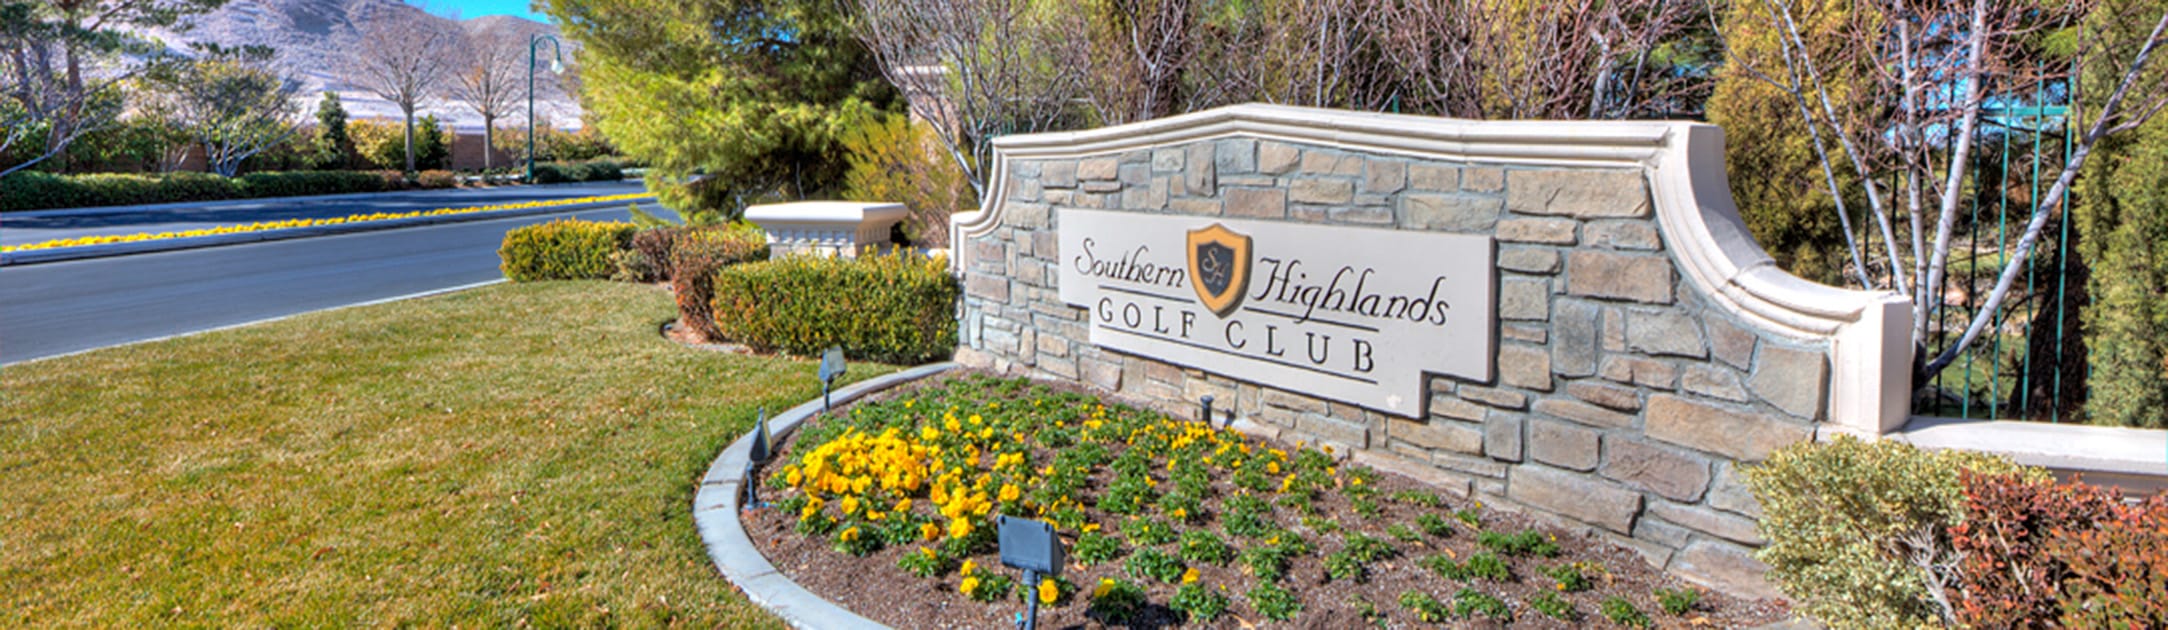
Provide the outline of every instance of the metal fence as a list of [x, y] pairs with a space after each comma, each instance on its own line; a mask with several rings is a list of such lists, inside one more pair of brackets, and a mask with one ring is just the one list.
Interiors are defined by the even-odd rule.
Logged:
[[[2078, 315], [2086, 288], [2081, 264], [2075, 264], [2069, 211], [2076, 199], [2074, 191], [2049, 220], [2013, 292], [1992, 319], [1988, 331], [1952, 365], [1935, 375], [1913, 405], [1914, 414], [1980, 419], [2073, 420], [2083, 401], [2085, 360]], [[1994, 108], [1983, 117], [1967, 203], [1954, 238], [1945, 280], [1934, 289], [1941, 305], [1929, 325], [1924, 347], [1930, 355], [1955, 342], [1984, 304], [2010, 249], [2073, 149], [2064, 106]]]

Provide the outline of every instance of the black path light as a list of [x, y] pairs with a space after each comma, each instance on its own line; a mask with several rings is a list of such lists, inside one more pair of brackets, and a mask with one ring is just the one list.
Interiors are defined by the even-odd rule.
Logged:
[[750, 448], [749, 459], [744, 477], [744, 509], [755, 509], [766, 505], [760, 500], [757, 490], [759, 484], [755, 474], [755, 468], [769, 459], [772, 454], [771, 438], [767, 426], [768, 420], [763, 406], [758, 412], [754, 437]]
[[[1200, 420], [1208, 427], [1212, 427], [1214, 423], [1214, 409], [1215, 397], [1208, 394], [1200, 398], [1201, 405]], [[1235, 418], [1235, 411], [1232, 406], [1224, 412], [1224, 421], [1219, 427], [1225, 429], [1230, 429]]]
[[768, 423], [764, 407], [759, 409], [754, 438], [750, 450], [750, 459], [755, 463], [765, 463], [772, 455], [772, 447], [770, 434], [767, 425]]
[[1039, 599], [1036, 595], [1036, 587], [1040, 579], [1058, 577], [1064, 561], [1064, 549], [1051, 524], [1039, 520], [998, 516], [997, 521], [998, 543], [1001, 562], [1005, 566], [1022, 570], [1027, 598], [1027, 613], [1019, 618], [1017, 626], [1026, 630], [1035, 630]]
[[834, 380], [843, 375], [847, 370], [843, 351], [840, 346], [835, 346], [824, 351], [818, 370], [817, 376], [822, 381], [823, 397], [823, 412], [831, 409], [830, 392]]

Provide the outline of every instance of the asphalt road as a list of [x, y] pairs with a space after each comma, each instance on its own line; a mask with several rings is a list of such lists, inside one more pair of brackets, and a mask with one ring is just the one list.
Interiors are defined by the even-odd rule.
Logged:
[[449, 207], [465, 207], [529, 201], [640, 193], [645, 187], [639, 180], [555, 185], [414, 191], [308, 199], [262, 199], [165, 205], [0, 213], [0, 245], [12, 245], [83, 236], [175, 231], [298, 218], [328, 218], [380, 212], [408, 212]]
[[[622, 207], [319, 237], [0, 268], [0, 365], [229, 326], [324, 309], [501, 279], [496, 250], [505, 232], [514, 227], [568, 217], [595, 220], [623, 220], [630, 214]], [[644, 203], [642, 208], [668, 216], [667, 212]]]

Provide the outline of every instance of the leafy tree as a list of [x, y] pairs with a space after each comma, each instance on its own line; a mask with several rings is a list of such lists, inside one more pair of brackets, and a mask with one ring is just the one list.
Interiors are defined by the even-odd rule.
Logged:
[[340, 168], [345, 166], [348, 156], [353, 153], [353, 143], [348, 130], [348, 115], [339, 96], [333, 91], [324, 91], [316, 112], [317, 132], [313, 148], [316, 154], [313, 161], [320, 168]]
[[[1798, 276], [1831, 285], [1842, 285], [1844, 234], [1809, 132], [1791, 95], [1757, 75], [1754, 69], [1775, 64], [1782, 48], [1779, 31], [1770, 25], [1758, 5], [1738, 2], [1727, 9], [1721, 20], [1729, 56], [1741, 62], [1723, 65], [1706, 108], [1708, 121], [1725, 129], [1727, 173], [1738, 210], [1756, 239], [1784, 269]], [[1834, 48], [1847, 45], [1845, 34], [1870, 19], [1866, 10], [1843, 0], [1802, 2], [1795, 17], [1819, 58], [1835, 57]], [[1866, 68], [1854, 66], [1824, 70], [1833, 99], [1848, 103], [1856, 101]], [[1834, 173], [1848, 188], [1856, 179], [1848, 170]]]
[[858, 125], [844, 137], [850, 156], [844, 197], [852, 200], [901, 202], [911, 211], [904, 225], [913, 244], [938, 247], [948, 245], [949, 216], [955, 211], [968, 211], [978, 204], [964, 172], [948, 155], [928, 124], [916, 122], [906, 115], [888, 115], [886, 120]]
[[0, 0], [0, 161], [0, 176], [26, 168], [60, 154], [79, 137], [114, 123], [126, 109], [119, 89], [145, 72], [173, 61], [159, 42], [143, 34], [154, 31], [185, 32], [191, 25], [183, 18], [217, 9], [226, 0]]
[[397, 170], [403, 166], [405, 154], [403, 134], [405, 129], [400, 122], [378, 119], [351, 120], [348, 128], [357, 156], [370, 168]]
[[260, 46], [226, 48], [213, 44], [195, 44], [199, 58], [159, 76], [180, 125], [205, 149], [209, 168], [217, 174], [230, 177], [236, 175], [242, 162], [257, 153], [281, 145], [298, 130], [293, 121], [298, 112], [293, 97], [298, 85], [267, 67], [273, 50]]
[[543, 7], [580, 48], [582, 98], [600, 130], [626, 154], [651, 166], [649, 182], [667, 205], [681, 212], [734, 212], [752, 200], [825, 194], [839, 187], [846, 162], [841, 138], [850, 121], [898, 106], [894, 90], [882, 82], [869, 54], [851, 35], [842, 6], [825, 0], [693, 0], [544, 0]]

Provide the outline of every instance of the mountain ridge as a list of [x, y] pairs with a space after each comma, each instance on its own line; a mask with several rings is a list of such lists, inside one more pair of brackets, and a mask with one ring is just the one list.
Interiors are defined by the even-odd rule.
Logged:
[[[469, 34], [506, 31], [522, 39], [537, 34], [558, 35], [556, 26], [514, 16], [496, 15], [465, 19], [448, 18], [396, 0], [235, 0], [215, 11], [189, 19], [189, 30], [153, 34], [177, 50], [197, 41], [231, 47], [260, 44], [277, 50], [276, 66], [299, 83], [305, 112], [312, 112], [323, 91], [337, 92], [352, 119], [400, 119], [399, 108], [359, 87], [344, 83], [332, 70], [349, 53], [343, 49], [365, 23], [400, 13], [420, 14], [427, 19], [458, 27]], [[539, 83], [556, 84], [544, 67], [537, 76], [536, 113], [541, 122], [563, 128], [578, 128], [582, 111], [575, 98]], [[416, 115], [433, 114], [457, 130], [479, 130], [482, 117], [449, 95], [449, 90], [439, 89], [439, 94], [423, 103]], [[525, 125], [524, 102], [515, 115], [498, 119], [499, 128]], [[577, 48], [566, 41], [567, 56]]]

